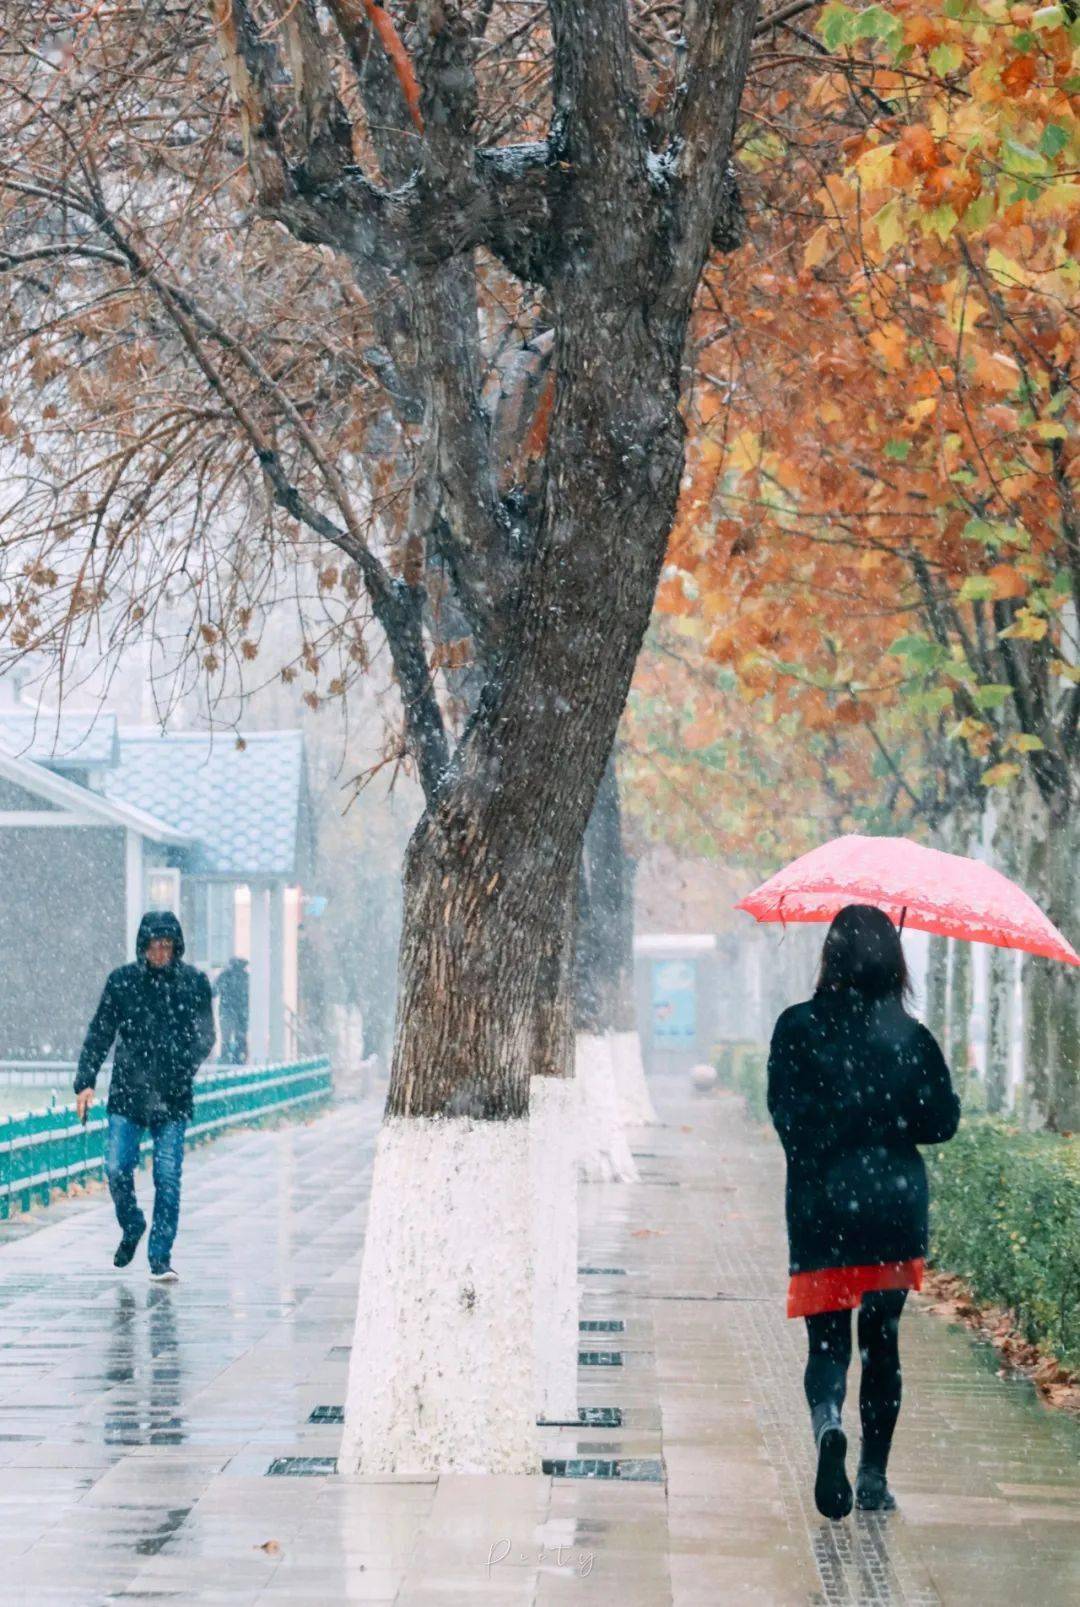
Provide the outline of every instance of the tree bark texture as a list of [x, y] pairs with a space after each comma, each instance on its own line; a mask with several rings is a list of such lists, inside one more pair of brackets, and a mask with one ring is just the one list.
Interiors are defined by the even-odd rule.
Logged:
[[630, 895], [628, 867], [622, 839], [620, 802], [614, 758], [607, 763], [586, 832], [579, 874], [575, 958], [575, 1024], [577, 1031], [603, 1034], [621, 1027], [620, 1012], [625, 1013], [628, 963], [632, 969], [632, 907], [628, 909]]
[[986, 1097], [987, 1109], [994, 1114], [1004, 1111], [1007, 1102], [1011, 1053], [1014, 976], [1014, 958], [1012, 953], [995, 946], [990, 949], [988, 975]]
[[931, 934], [928, 946], [928, 960], [926, 986], [926, 1019], [929, 1029], [943, 1047], [946, 1041], [947, 1007], [949, 972], [949, 939], [937, 934]]

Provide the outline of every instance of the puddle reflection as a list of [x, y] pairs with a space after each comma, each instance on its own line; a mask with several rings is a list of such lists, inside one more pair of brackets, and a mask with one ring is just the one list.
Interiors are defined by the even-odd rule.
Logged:
[[126, 1285], [117, 1290], [105, 1362], [105, 1380], [114, 1388], [104, 1419], [104, 1442], [108, 1445], [175, 1445], [184, 1443], [188, 1436], [179, 1404], [183, 1377], [172, 1289], [152, 1285], [142, 1297]]

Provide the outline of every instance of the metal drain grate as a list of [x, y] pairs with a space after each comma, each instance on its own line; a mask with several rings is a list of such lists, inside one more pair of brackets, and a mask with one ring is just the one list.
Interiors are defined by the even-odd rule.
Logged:
[[623, 1333], [625, 1329], [625, 1322], [621, 1319], [603, 1319], [599, 1320], [579, 1320], [579, 1332], [590, 1332]]
[[344, 1424], [344, 1410], [342, 1406], [336, 1405], [323, 1405], [314, 1407], [307, 1421], [312, 1424]]
[[538, 1419], [538, 1426], [578, 1427], [582, 1426], [603, 1427], [622, 1427], [623, 1417], [622, 1411], [619, 1407], [593, 1406], [579, 1408], [577, 1418], [570, 1420], [552, 1420]]
[[267, 1470], [268, 1476], [307, 1476], [314, 1477], [332, 1475], [337, 1473], [337, 1459], [329, 1457], [316, 1457], [297, 1456], [275, 1458]]
[[663, 1461], [652, 1458], [628, 1458], [620, 1459], [578, 1458], [574, 1459], [545, 1459], [542, 1464], [543, 1473], [558, 1478], [619, 1480], [626, 1482], [664, 1482]]
[[584, 1367], [621, 1367], [623, 1363], [623, 1353], [615, 1351], [578, 1351], [578, 1365]]
[[626, 1276], [625, 1269], [614, 1267], [601, 1267], [579, 1266], [578, 1271], [579, 1275], [615, 1275]]

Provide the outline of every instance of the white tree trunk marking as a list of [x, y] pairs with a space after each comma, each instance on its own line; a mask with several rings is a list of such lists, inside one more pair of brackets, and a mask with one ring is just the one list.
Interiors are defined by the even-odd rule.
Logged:
[[533, 1326], [529, 1125], [527, 1120], [479, 1121], [463, 1117], [389, 1118], [383, 1125], [376, 1150], [339, 1464], [341, 1471], [369, 1474], [426, 1472], [539, 1473], [532, 1343]]
[[638, 1181], [638, 1173], [619, 1117], [612, 1052], [613, 1034], [584, 1034], [577, 1035], [575, 1050], [577, 1074], [581, 1089], [582, 1108], [579, 1165], [583, 1180], [596, 1182], [619, 1181]]
[[659, 1121], [646, 1080], [639, 1033], [635, 1030], [618, 1032], [613, 1035], [612, 1046], [619, 1109], [622, 1122], [628, 1126], [658, 1125]]
[[534, 1231], [534, 1309], [536, 1416], [545, 1420], [572, 1421], [577, 1417], [578, 1287], [577, 1159], [581, 1126], [580, 1093], [575, 1079], [550, 1076], [534, 1076], [530, 1085], [531, 1188]]

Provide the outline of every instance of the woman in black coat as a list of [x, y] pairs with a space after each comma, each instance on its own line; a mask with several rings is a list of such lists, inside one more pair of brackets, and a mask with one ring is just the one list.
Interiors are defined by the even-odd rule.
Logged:
[[857, 1309], [862, 1372], [860, 1403], [862, 1446], [855, 1496], [861, 1510], [888, 1510], [896, 1505], [886, 1483], [886, 1465], [902, 1395], [897, 1331], [908, 1288], [920, 1288], [928, 1235], [928, 1193], [925, 1167], [916, 1145], [947, 1141], [958, 1129], [959, 1107], [946, 1063], [932, 1034], [903, 1008], [910, 987], [899, 933], [882, 910], [853, 904], [836, 915], [826, 939], [814, 998], [783, 1012], [776, 1024], [768, 1060], [768, 1107], [787, 1157], [786, 1209], [790, 1252], [789, 1316], [806, 1318], [809, 1352], [804, 1381], [819, 1455], [815, 1495], [819, 1511], [834, 1520], [850, 1512], [852, 1503], [841, 1414], [851, 1353], [851, 1310]]

